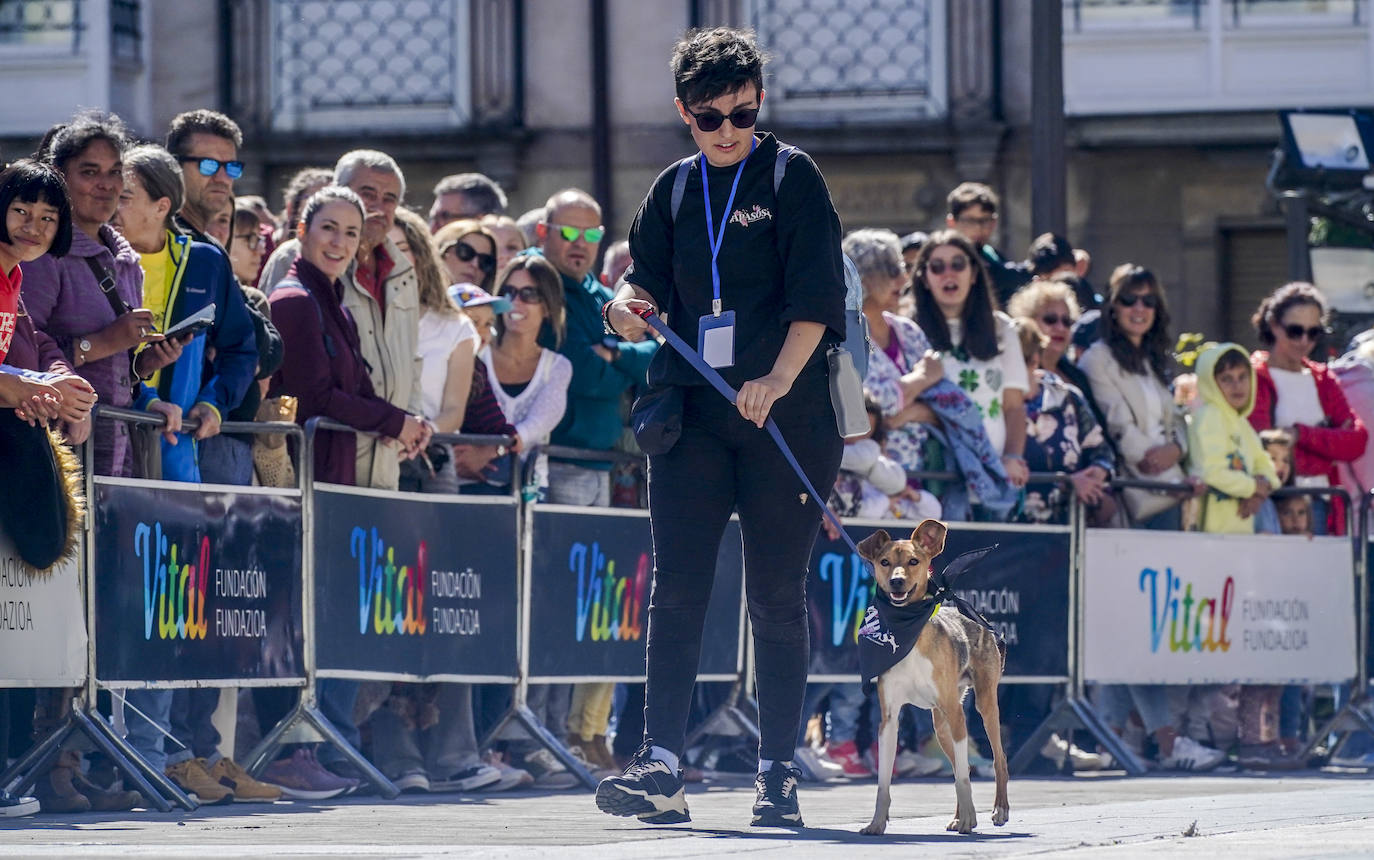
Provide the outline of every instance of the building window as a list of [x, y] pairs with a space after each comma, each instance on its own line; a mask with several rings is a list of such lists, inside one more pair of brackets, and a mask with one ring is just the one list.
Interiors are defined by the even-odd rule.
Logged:
[[272, 127], [286, 131], [326, 131], [371, 124], [388, 130], [429, 129], [458, 126], [468, 122], [470, 77], [467, 64], [468, 0], [274, 0], [272, 19]]
[[1361, 24], [1365, 13], [1361, 8], [1367, 0], [1064, 0], [1065, 32], [1080, 32], [1105, 29], [1143, 28], [1204, 30], [1210, 26], [1210, 3], [1220, 3], [1221, 23], [1228, 28], [1318, 25], [1336, 26]]
[[76, 49], [81, 25], [79, 17], [79, 0], [6, 0], [0, 3], [0, 46], [22, 45], [27, 46], [39, 46]]
[[846, 119], [935, 118], [946, 113], [946, 47], [945, 0], [751, 0], [750, 22], [773, 57], [765, 111], [799, 124], [832, 122], [838, 113]]
[[111, 0], [110, 8], [113, 57], [117, 60], [138, 61], [142, 59], [141, 20], [140, 0]]

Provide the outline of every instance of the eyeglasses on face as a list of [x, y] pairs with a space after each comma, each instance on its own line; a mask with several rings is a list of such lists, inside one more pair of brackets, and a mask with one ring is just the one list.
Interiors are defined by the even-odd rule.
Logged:
[[497, 261], [495, 255], [479, 252], [467, 243], [459, 241], [449, 246], [445, 251], [452, 251], [459, 260], [466, 263], [476, 259], [479, 269], [484, 272], [494, 271]]
[[710, 109], [697, 113], [684, 107], [688, 114], [693, 117], [699, 130], [703, 132], [713, 132], [719, 129], [727, 118], [735, 129], [745, 129], [754, 128], [760, 108], [739, 108], [727, 115], [722, 114], [714, 109]]
[[569, 242], [575, 242], [581, 235], [590, 244], [597, 244], [604, 238], [605, 230], [602, 226], [584, 228], [579, 228], [568, 225], [559, 225], [549, 224], [555, 228], [563, 240]]
[[199, 174], [208, 177], [214, 176], [222, 166], [230, 179], [238, 179], [243, 175], [244, 164], [240, 161], [221, 161], [210, 157], [181, 156], [178, 160], [183, 163], [192, 162], [197, 163]]
[[1119, 306], [1128, 308], [1133, 307], [1139, 302], [1149, 309], [1156, 309], [1159, 305], [1159, 297], [1151, 293], [1123, 294], [1117, 297], [1116, 301]]
[[1305, 338], [1311, 341], [1316, 341], [1324, 335], [1328, 333], [1328, 328], [1321, 326], [1307, 328], [1297, 324], [1281, 325], [1281, 329], [1289, 340], [1297, 341]]
[[983, 216], [961, 215], [956, 218], [955, 223], [973, 227], [986, 228], [994, 226], [999, 218], [996, 214]]
[[961, 273], [969, 268], [969, 262], [966, 256], [960, 255], [951, 259], [948, 263], [941, 259], [931, 259], [926, 265], [927, 273], [935, 275], [941, 275], [948, 269], [956, 273]]
[[234, 234], [233, 238], [236, 243], [241, 243], [250, 250], [257, 250], [262, 243], [264, 237], [260, 234], [255, 232], [253, 233], [244, 233]]
[[528, 286], [514, 287], [508, 286], [502, 289], [500, 295], [511, 300], [517, 300], [524, 304], [537, 304], [542, 303], [542, 298], [537, 288], [533, 286]]
[[1039, 320], [1045, 326], [1056, 326], [1061, 324], [1067, 328], [1071, 328], [1074, 324], [1074, 319], [1068, 314], [1047, 313], [1040, 316]]

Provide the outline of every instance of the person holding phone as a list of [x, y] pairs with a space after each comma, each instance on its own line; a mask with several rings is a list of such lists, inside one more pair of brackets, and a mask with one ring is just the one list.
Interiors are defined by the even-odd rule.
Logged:
[[[176, 158], [159, 145], [135, 146], [124, 154], [124, 184], [113, 224], [137, 252], [144, 275], [144, 304], [153, 314], [157, 329], [174, 335], [153, 349], [181, 351], [173, 363], [146, 376], [150, 388], [135, 402], [139, 407], [158, 399], [174, 403], [199, 424], [194, 433], [163, 440], [162, 462], [164, 479], [197, 482], [201, 480], [198, 443], [218, 434], [223, 416], [239, 404], [252, 381], [258, 358], [252, 322], [225, 254], [219, 248], [199, 242], [176, 230], [173, 218], [183, 202], [182, 172]], [[214, 315], [208, 327], [179, 324], [209, 309]]]
[[809, 558], [822, 519], [818, 508], [762, 425], [772, 417], [814, 487], [833, 487], [843, 452], [829, 389], [828, 346], [844, 341], [845, 291], [840, 224], [823, 178], [811, 159], [798, 149], [784, 155], [782, 182], [774, 186], [780, 148], [777, 137], [753, 130], [763, 100], [761, 51], [750, 32], [720, 28], [691, 32], [675, 47], [672, 60], [679, 114], [700, 153], [690, 159], [678, 211], [673, 202], [678, 163], [661, 172], [636, 215], [629, 236], [632, 264], [604, 314], [608, 329], [633, 342], [651, 334], [639, 312], [665, 312], [675, 332], [700, 349], [739, 395], [731, 405], [676, 351], [658, 349], [647, 377], [653, 389], [681, 388], [682, 435], [664, 452], [649, 455], [649, 494], [655, 565], [648, 629], [645, 740], [623, 775], [603, 779], [596, 797], [601, 810], [658, 824], [689, 821], [679, 766], [719, 543], [730, 515], [738, 511], [743, 536], [747, 601], [754, 641], [761, 738], [752, 825], [802, 827], [796, 789], [800, 772], [791, 764], [802, 713], [810, 653], [805, 587]]

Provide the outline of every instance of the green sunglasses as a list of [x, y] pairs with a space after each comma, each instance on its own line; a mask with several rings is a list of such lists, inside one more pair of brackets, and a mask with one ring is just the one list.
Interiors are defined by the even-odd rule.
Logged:
[[566, 225], [551, 225], [551, 227], [556, 227], [564, 240], [568, 242], [575, 242], [580, 235], [584, 237], [589, 244], [597, 244], [604, 238], [605, 232], [604, 227], [593, 227], [582, 229]]

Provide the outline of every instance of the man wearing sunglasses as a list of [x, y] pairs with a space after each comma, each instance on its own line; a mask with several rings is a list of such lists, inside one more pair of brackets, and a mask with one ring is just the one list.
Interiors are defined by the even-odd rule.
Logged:
[[242, 133], [238, 125], [225, 115], [210, 110], [200, 109], [179, 114], [171, 122], [164, 146], [181, 164], [185, 196], [181, 207], [174, 219], [177, 228], [197, 241], [223, 247], [222, 243], [207, 234], [206, 229], [213, 218], [232, 204], [234, 181], [243, 174], [243, 163], [238, 160], [238, 149], [242, 144]]

